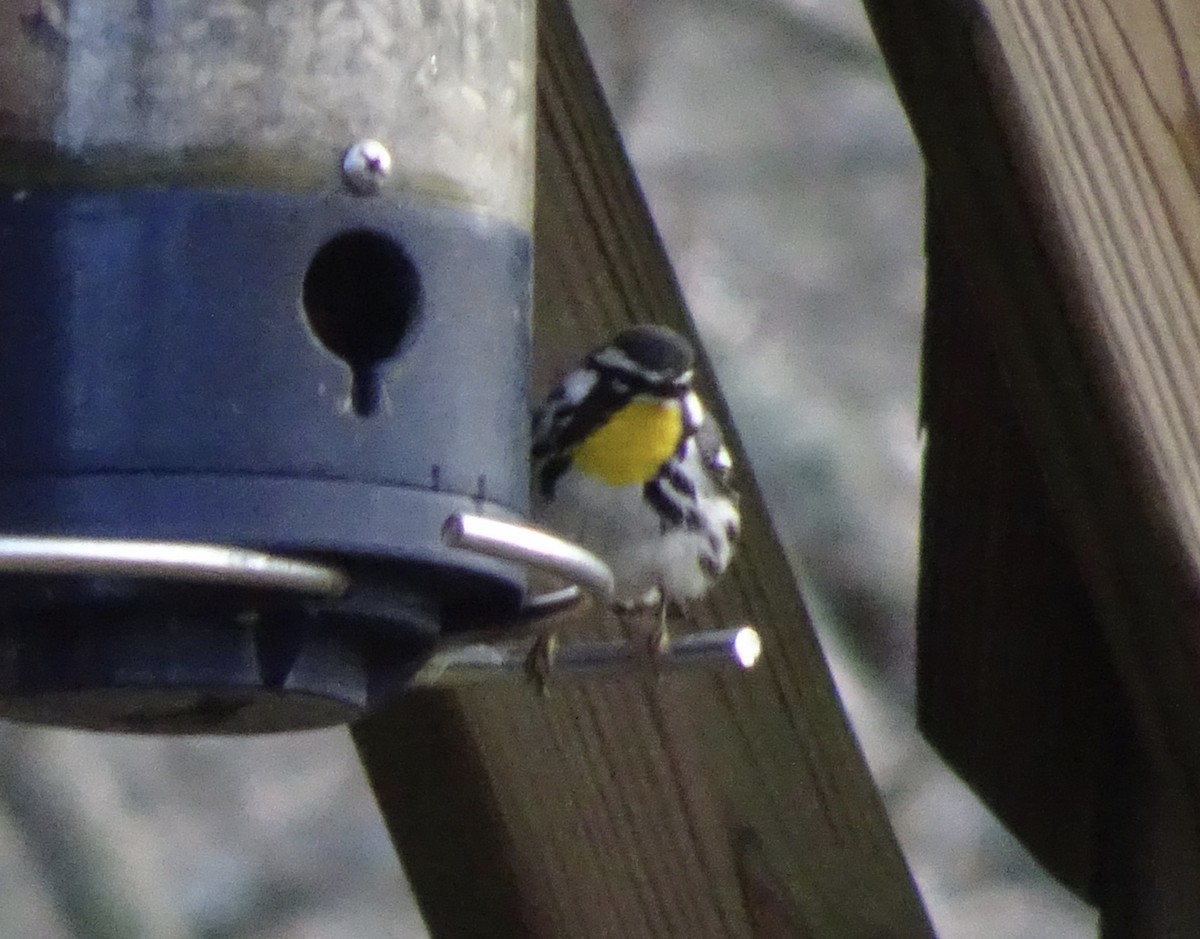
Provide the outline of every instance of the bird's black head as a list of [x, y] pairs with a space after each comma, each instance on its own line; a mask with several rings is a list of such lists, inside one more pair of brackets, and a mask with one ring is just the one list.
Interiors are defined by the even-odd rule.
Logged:
[[694, 362], [694, 352], [687, 340], [669, 328], [657, 325], [644, 324], [624, 329], [605, 346], [593, 352], [589, 357], [589, 364], [603, 372], [626, 379], [634, 384], [662, 392], [684, 388], [690, 383]]

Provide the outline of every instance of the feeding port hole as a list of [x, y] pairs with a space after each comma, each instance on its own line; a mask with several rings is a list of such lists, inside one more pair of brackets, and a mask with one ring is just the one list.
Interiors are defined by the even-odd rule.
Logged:
[[355, 413], [364, 418], [376, 412], [381, 398], [381, 366], [397, 354], [417, 315], [420, 287], [417, 270], [403, 249], [389, 236], [372, 230], [356, 230], [337, 235], [322, 246], [313, 257], [304, 277], [302, 299], [304, 313], [310, 328], [322, 345], [348, 365], [351, 378], [350, 400]]

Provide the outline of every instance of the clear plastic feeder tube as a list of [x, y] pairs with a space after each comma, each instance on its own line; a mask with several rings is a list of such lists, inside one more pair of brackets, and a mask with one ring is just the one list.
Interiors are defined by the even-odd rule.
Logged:
[[0, 0], [0, 184], [15, 189], [61, 185], [103, 189], [137, 186], [246, 186], [289, 191], [326, 191], [341, 187], [341, 155], [356, 141], [373, 138], [387, 147], [393, 166], [380, 191], [468, 205], [528, 229], [531, 223], [534, 119], [534, 0], [47, 0]]

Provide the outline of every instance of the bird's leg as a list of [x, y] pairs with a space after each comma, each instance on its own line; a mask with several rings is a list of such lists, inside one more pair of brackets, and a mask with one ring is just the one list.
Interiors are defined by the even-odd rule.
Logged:
[[631, 647], [637, 650], [639, 655], [645, 654], [649, 658], [656, 658], [659, 645], [659, 636], [665, 633], [659, 620], [662, 612], [661, 603], [661, 592], [655, 588], [636, 600], [619, 602], [614, 605], [613, 610], [617, 617], [625, 642]]
[[667, 652], [670, 643], [669, 622], [668, 617], [670, 602], [665, 592], [660, 586], [659, 591], [657, 623], [649, 638], [648, 649], [652, 662], [657, 663]]
[[548, 683], [558, 650], [559, 640], [557, 632], [550, 631], [539, 634], [535, 639], [531, 647], [525, 663], [526, 673], [530, 682], [541, 697], [548, 696]]
[[645, 656], [645, 660], [657, 674], [666, 656], [670, 643], [669, 619], [675, 604], [668, 597], [662, 586], [658, 586], [636, 601], [615, 604], [614, 608], [626, 642]]
[[647, 610], [644, 602], [636, 601], [616, 602], [612, 608], [621, 630], [624, 640], [631, 645], [639, 644], [639, 637], [645, 632], [639, 623]]

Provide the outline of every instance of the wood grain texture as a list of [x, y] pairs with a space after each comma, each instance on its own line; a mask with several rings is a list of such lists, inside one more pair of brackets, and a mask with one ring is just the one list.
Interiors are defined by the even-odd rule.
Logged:
[[[1134, 2], [1113, 7], [1098, 1], [1064, 7], [1010, 2], [994, 4], [995, 39], [984, 50], [993, 75], [1002, 75], [1009, 97], [1006, 109], [1021, 155], [1019, 166], [1027, 188], [1038, 195], [1039, 218], [1063, 293], [1062, 326], [1073, 347], [1058, 368], [1094, 392], [1095, 400], [1079, 410], [1049, 400], [1042, 406], [1060, 425], [1095, 422], [1085, 446], [1064, 458], [1103, 466], [1114, 476], [1106, 492], [1090, 493], [1092, 521], [1109, 530], [1074, 540], [1098, 574], [1091, 587], [1112, 612], [1106, 632], [1117, 668], [1141, 717], [1140, 729], [1167, 772], [1183, 773], [1182, 786], [1200, 800], [1200, 564], [1200, 343], [1200, 286], [1196, 278], [1200, 203], [1189, 148], [1179, 145], [1193, 110], [1189, 61], [1195, 54], [1183, 40], [1192, 14], [1181, 4]], [[1047, 331], [1028, 321], [1020, 325], [1026, 345]]]
[[1070, 305], [1069, 314], [1094, 345], [1105, 384], [1113, 389], [1133, 432], [1146, 485], [1159, 494], [1190, 568], [1200, 561], [1200, 325], [1200, 196], [1195, 158], [1200, 129], [1191, 72], [1200, 66], [1200, 9], [1190, 3], [1143, 2], [1051, 4], [1009, 1], [993, 3], [992, 14], [1001, 53], [1007, 58], [1044, 188], [1064, 251], [1059, 260], [1086, 290], [1085, 302]]
[[[545, 700], [525, 688], [478, 689], [469, 693], [411, 697], [356, 728], [355, 739], [428, 921], [436, 936], [793, 937], [920, 937], [932, 934], [840, 705], [785, 560], [748, 470], [743, 473], [745, 543], [733, 569], [709, 601], [697, 606], [688, 628], [755, 622], [765, 635], [765, 662], [750, 675], [631, 676], [601, 683], [556, 683]], [[545, 0], [540, 15], [535, 379], [542, 386], [596, 340], [633, 320], [659, 320], [690, 331], [682, 300], [563, 0]], [[706, 387], [720, 416], [728, 419], [704, 367]], [[603, 616], [578, 630], [615, 631]]]
[[[1102, 888], [1106, 935], [1200, 935], [1194, 905], [1177, 901], [1200, 892], [1200, 868], [1193, 862], [1200, 836], [1193, 807], [1200, 804], [1200, 528], [1200, 439], [1197, 248], [1200, 196], [1197, 192], [1196, 8], [1183, 2], [1079, 0], [1065, 4], [1015, 0], [867, 4], [945, 207], [944, 217], [1041, 470], [1130, 709], [1145, 766], [1134, 763], [1106, 802]], [[1128, 824], [1114, 825], [1122, 797], [1133, 801], [1154, 832], [1173, 835], [1158, 853]]]

